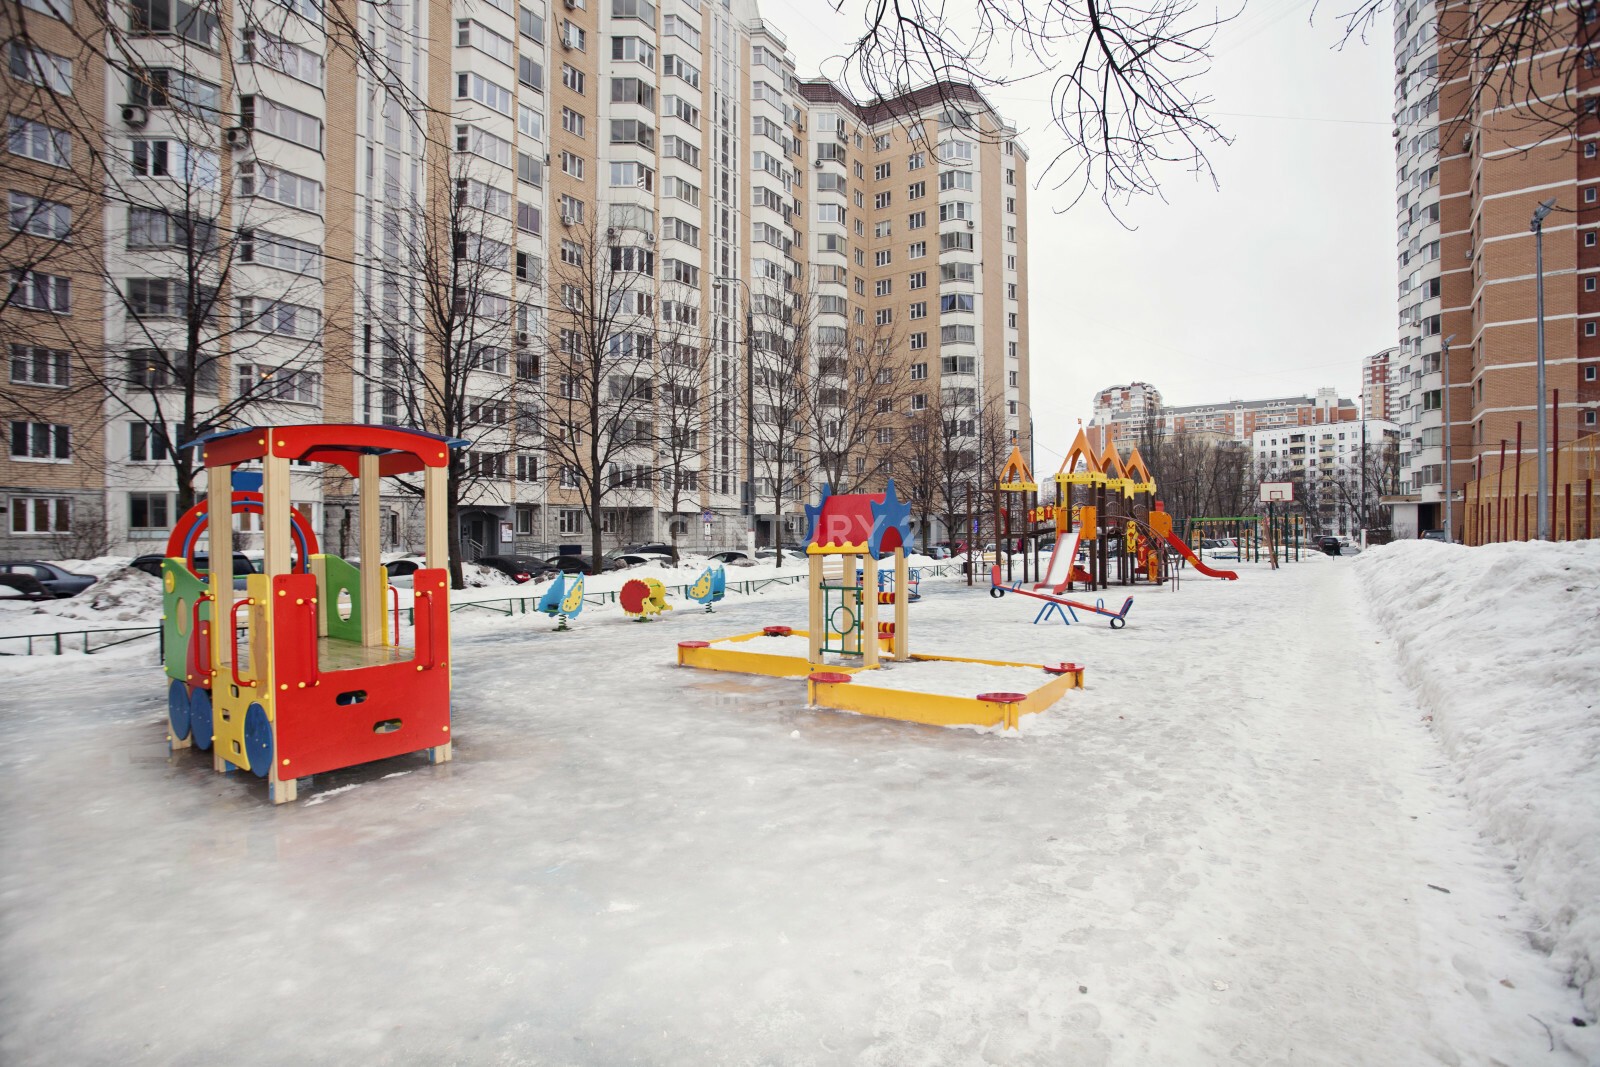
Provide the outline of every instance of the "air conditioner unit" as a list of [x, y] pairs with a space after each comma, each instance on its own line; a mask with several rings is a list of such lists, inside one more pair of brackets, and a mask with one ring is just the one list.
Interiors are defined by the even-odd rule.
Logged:
[[823, 160], [819, 159], [815, 160], [813, 165], [815, 169], [820, 169], [823, 165]]
[[562, 214], [560, 218], [561, 224], [568, 227], [575, 225], [577, 220], [572, 216], [568, 214]]
[[530, 336], [529, 332], [523, 331], [516, 332], [516, 342], [518, 346], [526, 346], [529, 342]]
[[973, 230], [975, 227], [975, 221], [968, 220], [966, 224], [968, 230]]
[[122, 105], [121, 112], [121, 118], [124, 124], [130, 128], [141, 129], [147, 125], [149, 115], [146, 107], [135, 104]]
[[615, 238], [618, 233], [617, 229], [613, 227], [608, 227], [606, 231], [606, 236], [609, 238]]
[[656, 243], [656, 236], [652, 233], [647, 233], [645, 236], [646, 243], [652, 245]]
[[579, 8], [578, 0], [564, 0], [564, 5], [567, 10], [575, 10]]
[[1473, 137], [1472, 133], [1470, 131], [1463, 134], [1461, 143], [1463, 151], [1469, 150], [1471, 146]]
[[245, 127], [232, 127], [225, 130], [224, 139], [229, 146], [237, 150], [248, 146], [251, 141], [252, 131]]

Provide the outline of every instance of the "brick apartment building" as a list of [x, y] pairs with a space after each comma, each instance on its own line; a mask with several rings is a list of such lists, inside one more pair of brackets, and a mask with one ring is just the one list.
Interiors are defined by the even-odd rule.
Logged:
[[[640, 324], [631, 344], [656, 376], [688, 366], [701, 417], [688, 454], [667, 464], [643, 444], [608, 468], [607, 543], [686, 533], [686, 544], [721, 547], [743, 539], [742, 483], [753, 474], [762, 539], [799, 523], [799, 501], [763, 505], [774, 483], [772, 456], [749, 455], [748, 374], [784, 335], [804, 328], [815, 342], [881, 328], [875, 373], [905, 376], [905, 416], [936, 399], [967, 435], [986, 404], [1024, 439], [1028, 396], [1027, 157], [1008, 122], [974, 89], [946, 84], [861, 106], [827, 82], [801, 80], [784, 38], [751, 0], [513, 0], [327, 5], [291, 0], [240, 8], [135, 0], [110, 27], [73, 0], [6, 3], [5, 150], [0, 156], [10, 198], [0, 395], [11, 447], [0, 456], [0, 554], [52, 557], [80, 535], [129, 553], [158, 549], [180, 505], [169, 449], [177, 427], [264, 422], [407, 422], [428, 403], [438, 276], [465, 262], [478, 268], [477, 290], [446, 293], [475, 339], [463, 405], [478, 417], [466, 461], [474, 478], [459, 515], [466, 556], [588, 541], [590, 530], [552, 436], [571, 432], [551, 417], [567, 385], [540, 367], [538, 353], [561, 351], [575, 298], [564, 278], [599, 257], [641, 279], [619, 297]], [[291, 496], [336, 551], [349, 530], [343, 485], [309, 470], [299, 473]], [[419, 532], [410, 502], [385, 498], [384, 551], [412, 550]], [[805, 372], [843, 410], [861, 367], [814, 360]], [[441, 231], [435, 227], [455, 206], [478, 220]], [[643, 427], [640, 442], [664, 440], [662, 427]]]
[[[1542, 226], [1547, 405], [1560, 392], [1560, 415], [1551, 428], [1562, 442], [1600, 429], [1600, 294], [1595, 290], [1600, 267], [1600, 160], [1596, 160], [1600, 126], [1594, 111], [1598, 72], [1563, 47], [1511, 64], [1539, 89], [1502, 91], [1506, 69], [1477, 72], [1461, 39], [1474, 5], [1409, 3], [1395, 9], [1395, 118], [1400, 336], [1398, 356], [1391, 362], [1392, 414], [1402, 432], [1399, 493], [1391, 499], [1396, 537], [1444, 527], [1446, 496], [1456, 496], [1455, 533], [1460, 537], [1460, 486], [1497, 458], [1503, 440], [1513, 457], [1520, 422], [1524, 458], [1535, 454], [1536, 385], [1535, 240], [1530, 221], [1539, 202], [1554, 199], [1555, 207]], [[1558, 5], [1548, 11], [1560, 42], [1579, 41], [1580, 8]], [[1574, 99], [1560, 92], [1561, 68], [1572, 68]], [[1451, 470], [1445, 471], [1445, 433], [1449, 432]], [[1581, 19], [1594, 19], [1594, 5], [1583, 5]], [[1451, 421], [1445, 423], [1446, 388]]]
[[1231, 401], [1180, 406], [1163, 406], [1159, 390], [1145, 382], [1106, 388], [1096, 395], [1093, 415], [1085, 434], [1097, 449], [1109, 438], [1124, 453], [1148, 430], [1169, 435], [1205, 434], [1215, 439], [1249, 443], [1258, 431], [1286, 426], [1306, 426], [1357, 421], [1361, 415], [1353, 401], [1338, 396], [1336, 389], [1322, 388], [1314, 395]]

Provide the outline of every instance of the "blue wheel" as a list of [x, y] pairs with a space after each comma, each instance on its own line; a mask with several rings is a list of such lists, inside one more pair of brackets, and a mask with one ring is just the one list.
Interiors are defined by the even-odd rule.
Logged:
[[174, 739], [180, 741], [187, 740], [190, 732], [190, 697], [185, 682], [173, 680], [169, 684], [168, 703], [169, 726]]
[[272, 727], [264, 708], [258, 703], [252, 703], [247, 710], [244, 725], [244, 744], [251, 771], [259, 777], [266, 778], [274, 758]]
[[194, 744], [202, 750], [208, 750], [213, 746], [214, 726], [212, 702], [209, 689], [196, 688], [190, 693], [187, 714], [188, 725], [193, 737]]

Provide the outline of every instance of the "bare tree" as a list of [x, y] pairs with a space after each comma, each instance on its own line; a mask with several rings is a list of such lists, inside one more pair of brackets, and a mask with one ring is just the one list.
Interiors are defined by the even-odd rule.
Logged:
[[656, 409], [659, 425], [656, 453], [660, 468], [659, 491], [668, 506], [669, 535], [675, 559], [678, 553], [679, 530], [678, 515], [687, 510], [687, 503], [699, 500], [705, 432], [708, 425], [707, 406], [710, 402], [704, 391], [704, 345], [698, 332], [699, 312], [688, 300], [663, 299], [661, 313], [661, 332], [656, 380]]
[[611, 237], [591, 222], [572, 221], [563, 228], [558, 262], [551, 265], [549, 291], [557, 302], [551, 313], [553, 341], [546, 362], [557, 386], [550, 400], [555, 427], [545, 449], [558, 473], [560, 488], [575, 494], [589, 520], [593, 566], [601, 566], [604, 510], [613, 499], [652, 504], [652, 484], [657, 469], [655, 352], [658, 336], [655, 313], [655, 260], [653, 251], [625, 236]]
[[[1159, 0], [1123, 7], [1091, 0], [1042, 0], [1020, 4], [1007, 0], [979, 0], [954, 7], [940, 0], [861, 0], [862, 32], [837, 60], [839, 77], [860, 99], [894, 100], [932, 81], [949, 113], [981, 134], [971, 119], [983, 106], [978, 90], [1039, 78], [1052, 78], [1050, 101], [1053, 123], [1066, 143], [1046, 169], [1046, 180], [1068, 193], [1068, 207], [1093, 190], [1108, 204], [1136, 195], [1159, 193], [1160, 171], [1174, 164], [1215, 179], [1205, 149], [1227, 139], [1204, 113], [1211, 97], [1200, 94], [1195, 82], [1208, 71], [1215, 30], [1228, 19], [1189, 0]], [[829, 0], [837, 11], [857, 6], [852, 0]], [[908, 122], [908, 128], [923, 137], [921, 124]]]
[[839, 492], [872, 492], [880, 490], [889, 475], [902, 433], [909, 382], [894, 353], [899, 337], [890, 325], [840, 327], [828, 340], [817, 343], [817, 363], [822, 376], [803, 417], [819, 477]]
[[[373, 327], [374, 355], [353, 360], [356, 382], [379, 396], [382, 418], [467, 442], [466, 448], [451, 451], [446, 497], [452, 583], [462, 588], [463, 537], [460, 516], [464, 505], [497, 498], [520, 459], [533, 454], [540, 436], [539, 363], [528, 336], [539, 320], [536, 309], [512, 303], [513, 240], [510, 195], [474, 178], [469, 156], [433, 155], [424, 189], [438, 190], [436, 195], [409, 195], [396, 174], [386, 179], [381, 217], [383, 259], [363, 293]], [[397, 487], [417, 491], [409, 481], [396, 480]]]

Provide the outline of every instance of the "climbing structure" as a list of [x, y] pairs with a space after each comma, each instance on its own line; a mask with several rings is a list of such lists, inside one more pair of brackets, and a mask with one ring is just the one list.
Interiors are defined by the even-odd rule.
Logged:
[[[910, 585], [904, 549], [911, 539], [909, 504], [899, 501], [892, 478], [882, 494], [834, 494], [826, 487], [819, 503], [807, 506], [808, 530], [806, 547], [810, 568], [809, 659], [821, 664], [826, 653], [862, 658], [863, 667], [877, 666], [883, 644], [892, 658], [904, 661], [908, 655], [907, 607], [910, 601]], [[886, 555], [892, 558], [894, 590], [879, 591], [879, 565]], [[879, 622], [879, 604], [892, 608], [893, 621]]]

